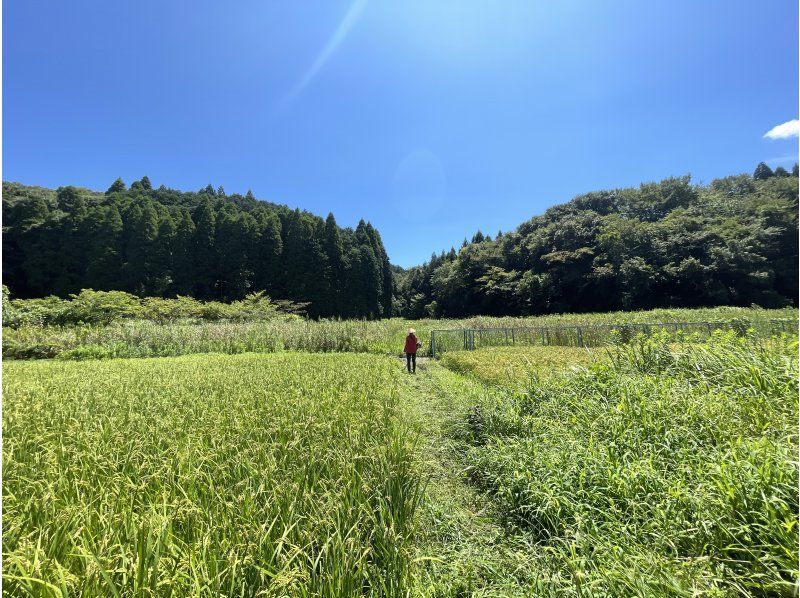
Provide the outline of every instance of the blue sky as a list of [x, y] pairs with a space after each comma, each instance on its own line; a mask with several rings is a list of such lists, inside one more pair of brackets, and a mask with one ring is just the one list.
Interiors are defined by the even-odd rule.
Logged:
[[210, 183], [324, 215], [332, 210], [342, 226], [354, 226], [362, 216], [378, 227], [393, 263], [411, 266], [481, 230], [494, 235], [582, 192], [691, 173], [697, 182], [753, 169], [760, 160], [790, 168], [797, 155], [797, 138], [764, 138], [770, 128], [798, 117], [797, 8], [796, 1], [703, 1], [691, 0], [520, 2], [397, 0], [114, 2], [7, 0], [3, 4], [3, 179], [53, 187], [71, 183], [103, 191], [119, 175], [128, 183], [147, 174], [155, 184], [193, 191]]

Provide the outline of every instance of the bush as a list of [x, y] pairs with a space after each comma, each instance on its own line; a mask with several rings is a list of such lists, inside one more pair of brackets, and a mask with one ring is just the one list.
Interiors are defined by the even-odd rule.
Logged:
[[62, 313], [60, 319], [56, 324], [69, 324], [78, 323], [107, 325], [125, 318], [135, 318], [141, 316], [141, 302], [138, 297], [121, 291], [96, 291], [89, 289], [84, 289], [78, 294], [69, 295], [71, 299], [68, 303], [67, 307]]
[[212, 322], [223, 321], [263, 321], [280, 318], [297, 319], [305, 306], [288, 301], [272, 301], [264, 292], [253, 293], [241, 300], [228, 303], [213, 301], [203, 302], [189, 297], [179, 296], [175, 298], [148, 297], [143, 299], [122, 291], [99, 291], [85, 289], [65, 300], [54, 296], [38, 299], [9, 299], [8, 289], [3, 286], [3, 327], [18, 328], [26, 325], [39, 326], [108, 325], [125, 320], [138, 319], [162, 323], [197, 320]]

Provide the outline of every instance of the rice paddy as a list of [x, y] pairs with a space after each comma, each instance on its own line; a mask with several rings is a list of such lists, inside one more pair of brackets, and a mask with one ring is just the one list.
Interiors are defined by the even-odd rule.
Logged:
[[[408, 323], [307, 323], [308, 329], [292, 338], [284, 329], [281, 347], [272, 353], [257, 353], [259, 343], [208, 354], [234, 336], [222, 333], [220, 339], [189, 346], [187, 356], [76, 361], [65, 359], [3, 362], [3, 594], [13, 596], [795, 596], [798, 588], [798, 357], [796, 336], [771, 339], [716, 333], [707, 343], [675, 344], [666, 335], [635, 339], [631, 344], [593, 349], [579, 347], [500, 347], [448, 353], [409, 376], [402, 362], [384, 351]], [[163, 342], [177, 330], [155, 328], [125, 341], [128, 353], [142, 356], [183, 351], [181, 336]], [[288, 351], [285, 338], [316, 339], [305, 347], [308, 352], [330, 342], [324, 353]], [[363, 333], [374, 340], [357, 347], [334, 340]], [[205, 326], [190, 328], [193, 334], [212, 334]], [[100, 342], [77, 344], [73, 349], [102, 346]]]
[[600, 348], [546, 346], [536, 347], [500, 347], [445, 353], [441, 361], [444, 367], [461, 374], [468, 374], [485, 383], [494, 385], [516, 387], [529, 385], [539, 378], [551, 376], [572, 369], [588, 365], [607, 355], [607, 350]]
[[402, 595], [408, 585], [413, 518], [421, 493], [419, 472], [415, 470], [413, 440], [398, 418], [397, 370], [386, 359], [361, 355], [285, 355], [212, 356], [79, 363], [33, 362], [5, 364], [3, 430], [3, 588], [8, 595], [63, 596], [225, 595], [308, 596]]

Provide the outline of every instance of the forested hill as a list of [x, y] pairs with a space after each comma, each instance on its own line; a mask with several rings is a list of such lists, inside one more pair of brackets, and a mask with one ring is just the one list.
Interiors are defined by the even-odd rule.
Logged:
[[691, 185], [689, 177], [672, 178], [634, 188], [589, 193], [552, 208], [518, 227], [516, 231], [491, 238], [478, 233], [460, 249], [433, 256], [430, 262], [396, 276], [397, 312], [411, 318], [426, 316], [508, 315], [641, 309], [672, 306], [752, 305], [771, 307], [798, 303], [798, 188], [797, 165], [790, 174], [781, 167], [774, 172], [761, 163], [752, 176], [742, 175], [719, 179], [706, 186]]
[[261, 289], [274, 298], [309, 303], [308, 314], [317, 317], [459, 317], [478, 314], [509, 315], [723, 305], [760, 305], [768, 308], [798, 303], [798, 167], [790, 173], [760, 164], [753, 176], [738, 175], [712, 181], [709, 185], [693, 185], [688, 176], [630, 188], [589, 193], [553, 207], [510, 232], [491, 238], [479, 232], [459, 249], [436, 255], [427, 264], [406, 270], [391, 266], [378, 231], [362, 220], [355, 230], [338, 227], [332, 214], [327, 219], [279, 205], [209, 187], [197, 192], [182, 192], [162, 187], [154, 190], [146, 177], [127, 188], [119, 179], [104, 193], [63, 186], [58, 191], [3, 182], [3, 280], [14, 297], [65, 296], [85, 288], [128, 291], [141, 296], [189, 295], [201, 299], [234, 300]]
[[190, 295], [200, 299], [234, 300], [261, 289], [271, 297], [309, 303], [307, 311], [311, 316], [378, 317], [392, 315], [393, 275], [379, 233], [368, 223], [361, 221], [355, 230], [338, 227], [332, 214], [324, 220], [307, 212], [256, 200], [251, 193], [227, 195], [221, 187], [215, 190], [210, 186], [198, 192], [182, 192], [162, 187], [154, 189], [146, 177], [128, 187], [117, 179], [104, 194], [70, 186], [54, 190], [3, 182], [3, 281], [15, 297], [64, 296], [88, 288], [99, 290], [124, 290], [142, 296]]

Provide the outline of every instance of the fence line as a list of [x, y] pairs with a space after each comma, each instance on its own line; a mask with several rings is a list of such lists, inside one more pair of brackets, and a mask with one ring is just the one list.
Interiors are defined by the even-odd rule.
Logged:
[[608, 343], [614, 330], [620, 335], [620, 340], [626, 343], [637, 331], [649, 336], [654, 330], [663, 330], [677, 334], [697, 330], [710, 336], [715, 329], [724, 329], [735, 330], [741, 334], [752, 328], [761, 333], [773, 334], [779, 331], [797, 331], [798, 321], [782, 319], [773, 319], [754, 322], [740, 320], [718, 321], [638, 323], [559, 326], [468, 328], [432, 330], [429, 351], [433, 358], [448, 350], [473, 350], [477, 347], [487, 346], [538, 345], [597, 346]]

